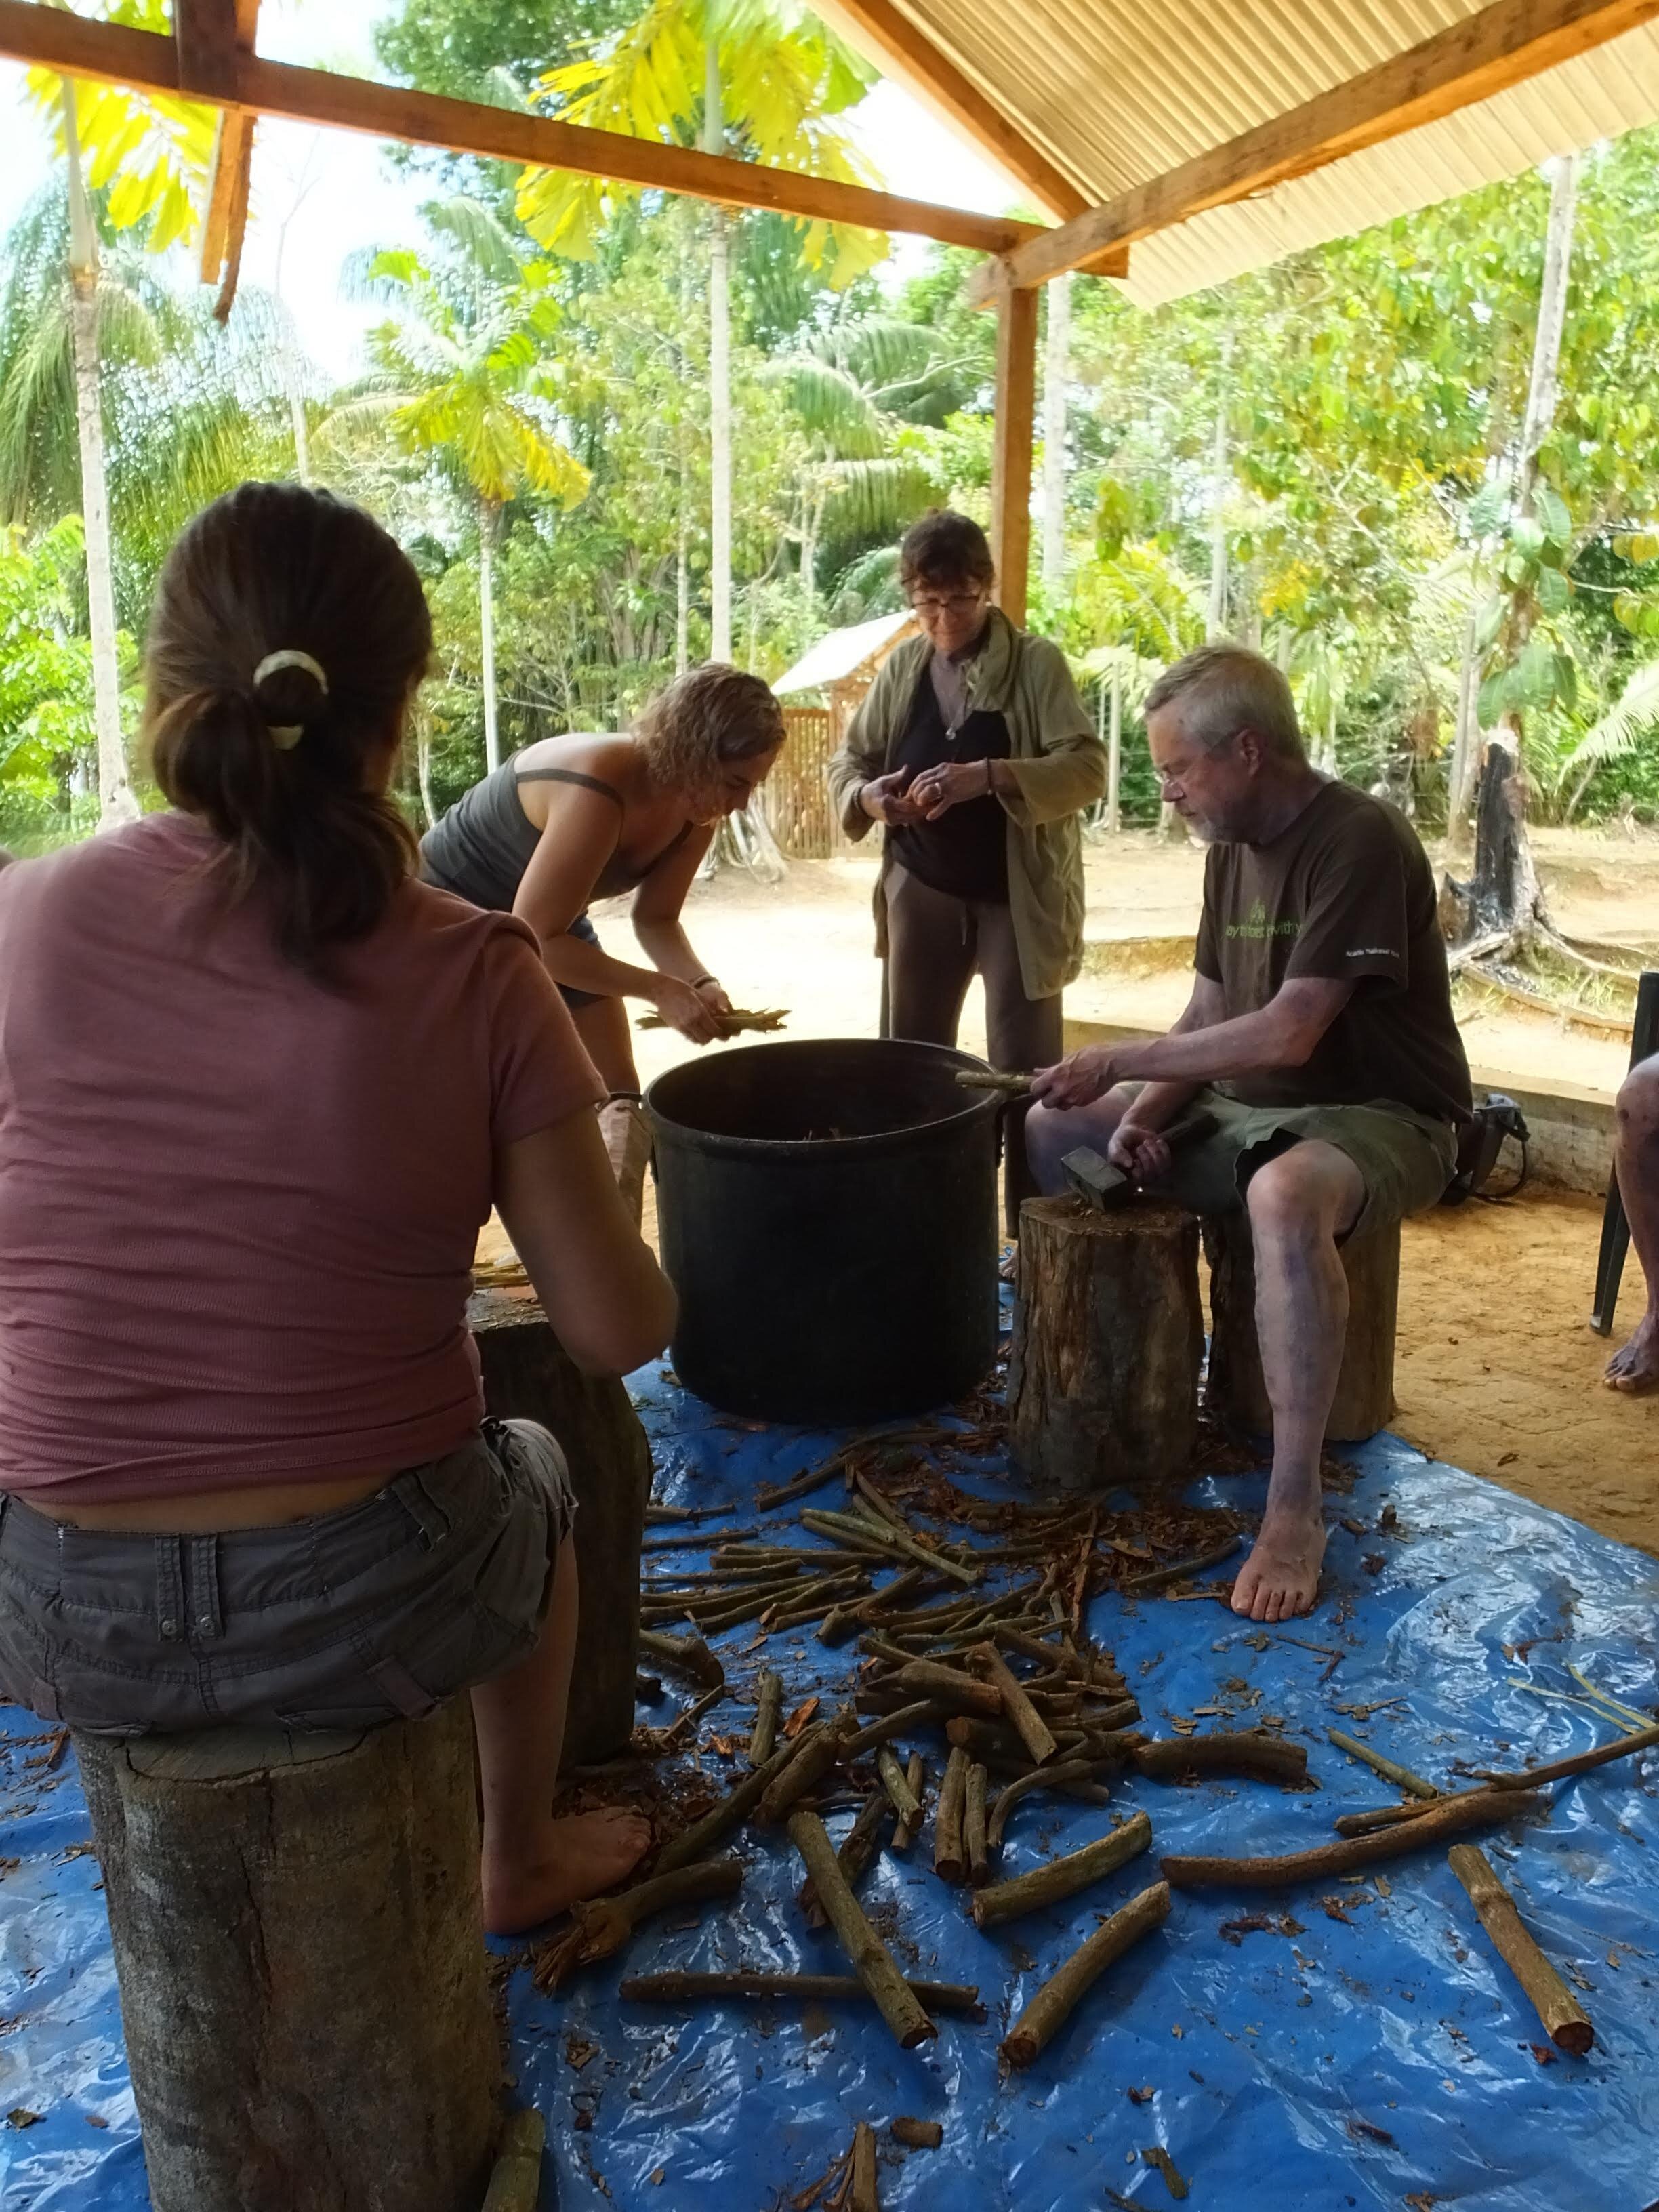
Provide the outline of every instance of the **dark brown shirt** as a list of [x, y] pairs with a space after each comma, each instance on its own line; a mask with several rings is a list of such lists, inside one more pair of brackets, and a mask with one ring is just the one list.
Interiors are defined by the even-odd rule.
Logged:
[[1248, 1104], [1358, 1103], [1391, 1099], [1434, 1118], [1456, 1121], [1471, 1111], [1468, 1062], [1451, 1009], [1446, 955], [1438, 927], [1433, 875], [1417, 835], [1396, 809], [1339, 781], [1328, 784], [1286, 829], [1267, 844], [1218, 843], [1208, 853], [1195, 964], [1199, 973], [1222, 985], [1228, 1019], [1261, 1010], [1294, 977], [1353, 981], [1357, 989], [1303, 1066], [1237, 1079], [1220, 1087]]

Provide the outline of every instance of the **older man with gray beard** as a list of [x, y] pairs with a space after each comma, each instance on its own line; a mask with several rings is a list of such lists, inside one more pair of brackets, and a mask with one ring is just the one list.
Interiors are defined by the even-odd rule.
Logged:
[[[1437, 1202], [1453, 1175], [1458, 1127], [1472, 1109], [1468, 1063], [1454, 1019], [1431, 871], [1415, 833], [1397, 810], [1311, 768], [1286, 680], [1273, 663], [1239, 645], [1204, 647], [1164, 673], [1146, 702], [1148, 742], [1164, 798], [1209, 845], [1192, 998], [1169, 1035], [1147, 1043], [1085, 1048], [1037, 1076], [1025, 1139], [1036, 1179], [1050, 1193], [1063, 1188], [1062, 1158], [1091, 1145], [1134, 1178], [1206, 1214], [1246, 1209], [1255, 1253], [1257, 1334], [1273, 1423], [1273, 1468], [1257, 1543], [1233, 1585], [1233, 1609], [1261, 1622], [1285, 1620], [1313, 1607], [1324, 1546], [1320, 1467], [1323, 1434], [1341, 1366], [1348, 1301], [1340, 1245]], [[1216, 1117], [1215, 1133], [1173, 1156], [1161, 1133], [1194, 1104]]]

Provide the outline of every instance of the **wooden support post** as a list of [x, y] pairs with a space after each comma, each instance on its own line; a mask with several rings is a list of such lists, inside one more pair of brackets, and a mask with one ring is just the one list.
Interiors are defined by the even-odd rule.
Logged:
[[992, 499], [992, 548], [996, 568], [998, 603], [1012, 623], [1022, 628], [1026, 616], [1030, 540], [1030, 513], [1036, 407], [1038, 296], [1036, 291], [1009, 289], [999, 299]]
[[155, 2212], [472, 2212], [483, 2191], [497, 2130], [501, 2056], [483, 1943], [471, 1718], [464, 1696], [423, 1719], [345, 1735], [228, 1729], [125, 1740], [75, 1737], [107, 1899], [125, 2039]]
[[[1325, 1433], [1334, 1443], [1360, 1443], [1386, 1427], [1395, 1413], [1394, 1370], [1401, 1233], [1397, 1224], [1341, 1247], [1349, 1292], [1349, 1316], [1342, 1368]], [[1255, 1328], [1254, 1261], [1248, 1217], [1242, 1213], [1211, 1218], [1204, 1224], [1204, 1241], [1211, 1273], [1212, 1334], [1205, 1407], [1213, 1417], [1249, 1434], [1270, 1436], [1273, 1421], [1261, 1370]]]
[[1020, 1276], [1008, 1386], [1012, 1455], [1017, 1465], [1038, 1485], [1061, 1490], [1089, 1492], [1161, 1481], [1185, 1472], [1195, 1450], [1202, 1330], [1198, 1279], [1199, 1225], [1195, 1217], [1175, 1206], [1146, 1200], [1115, 1212], [1097, 1212], [1079, 1199], [1028, 1200], [1020, 1221]]
[[[202, 283], [222, 287], [215, 314], [221, 322], [228, 319], [236, 293], [250, 200], [252, 148], [257, 117], [245, 110], [222, 107], [216, 125], [202, 223], [200, 269]], [[181, 84], [204, 84], [225, 98], [234, 94], [241, 56], [252, 57], [256, 46], [258, 0], [182, 0], [174, 13]]]
[[502, 1291], [475, 1292], [468, 1315], [480, 1356], [487, 1409], [495, 1419], [527, 1418], [549, 1428], [565, 1452], [578, 1504], [574, 1534], [580, 1589], [578, 1637], [563, 1750], [567, 1767], [601, 1763], [624, 1751], [632, 1734], [638, 1656], [640, 1559], [651, 1480], [651, 1457], [644, 1431], [620, 1379], [585, 1375], [570, 1361], [534, 1301]]

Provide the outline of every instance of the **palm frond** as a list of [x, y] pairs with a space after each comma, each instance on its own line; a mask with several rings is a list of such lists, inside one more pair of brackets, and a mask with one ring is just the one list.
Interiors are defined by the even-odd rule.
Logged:
[[1649, 732], [1659, 727], [1659, 660], [1638, 668], [1629, 679], [1621, 696], [1579, 739], [1561, 763], [1558, 781], [1564, 782], [1576, 770], [1594, 768], [1630, 751]]

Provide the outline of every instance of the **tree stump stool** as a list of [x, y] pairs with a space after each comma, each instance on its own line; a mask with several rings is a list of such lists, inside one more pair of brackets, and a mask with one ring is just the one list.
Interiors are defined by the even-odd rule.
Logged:
[[[1394, 1373], [1401, 1248], [1401, 1231], [1397, 1223], [1340, 1248], [1351, 1303], [1343, 1362], [1325, 1437], [1331, 1443], [1362, 1443], [1385, 1427], [1395, 1414]], [[1241, 1212], [1206, 1220], [1203, 1237], [1210, 1270], [1212, 1332], [1205, 1408], [1218, 1420], [1250, 1434], [1272, 1435], [1273, 1418], [1261, 1370], [1255, 1316], [1255, 1267], [1249, 1217]]]
[[1173, 1205], [1146, 1200], [1104, 1214], [1074, 1198], [1029, 1200], [1020, 1212], [1019, 1280], [1008, 1387], [1012, 1456], [1033, 1482], [1064, 1492], [1098, 1492], [1121, 1485], [1156, 1483], [1186, 1472], [1194, 1453], [1203, 1338], [1198, 1277], [1199, 1224], [1195, 1216]]
[[625, 1751], [634, 1728], [638, 1650], [640, 1566], [653, 1464], [645, 1431], [620, 1379], [583, 1374], [566, 1353], [532, 1297], [483, 1290], [472, 1295], [467, 1315], [479, 1352], [487, 1410], [494, 1418], [527, 1418], [545, 1425], [564, 1449], [578, 1505], [574, 1533], [580, 1587], [578, 1635], [564, 1745], [566, 1766], [600, 1763]]
[[237, 1729], [122, 1740], [74, 1736], [107, 1899], [128, 2055], [155, 2212], [477, 2212], [498, 2130], [501, 2060], [482, 1932], [473, 1740], [469, 1703], [463, 1696], [427, 1717], [361, 1733], [308, 1735]]

